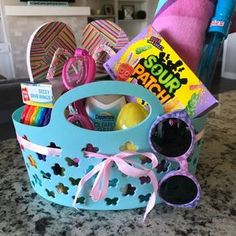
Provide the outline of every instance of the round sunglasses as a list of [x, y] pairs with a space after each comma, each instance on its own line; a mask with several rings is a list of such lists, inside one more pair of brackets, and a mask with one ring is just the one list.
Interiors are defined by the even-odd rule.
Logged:
[[163, 200], [163, 201], [169, 205], [177, 207], [194, 207], [199, 203], [201, 189], [197, 179], [189, 172], [187, 159], [192, 155], [196, 140], [196, 136], [190, 119], [187, 113], [183, 110], [180, 110], [165, 114], [157, 118], [154, 123], [153, 123], [149, 132], [149, 142], [151, 149], [158, 155], [162, 155], [166, 160], [177, 162], [179, 165], [179, 169], [171, 171], [162, 178], [159, 185], [159, 195]]

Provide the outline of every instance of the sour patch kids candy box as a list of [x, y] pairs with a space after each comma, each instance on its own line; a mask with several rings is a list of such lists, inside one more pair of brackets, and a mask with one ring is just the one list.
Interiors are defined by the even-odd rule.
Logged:
[[126, 47], [122, 49], [114, 56], [109, 59], [103, 66], [113, 79], [140, 84], [155, 94], [163, 106], [166, 112], [168, 112], [179, 109], [185, 109], [191, 117], [198, 116], [211, 108], [217, 104], [217, 101], [187, 65], [177, 54], [160, 34], [155, 29], [152, 25], [150, 25], [131, 41]]

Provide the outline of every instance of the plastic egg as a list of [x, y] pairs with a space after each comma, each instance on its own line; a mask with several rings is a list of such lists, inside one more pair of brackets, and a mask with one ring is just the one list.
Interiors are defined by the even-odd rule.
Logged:
[[120, 130], [130, 128], [138, 124], [144, 120], [148, 115], [149, 112], [141, 105], [137, 103], [128, 103], [122, 107], [118, 115], [116, 122], [115, 130]]

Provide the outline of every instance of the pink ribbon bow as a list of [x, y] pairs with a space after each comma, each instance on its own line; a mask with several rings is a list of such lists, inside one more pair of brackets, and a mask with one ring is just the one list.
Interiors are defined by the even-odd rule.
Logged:
[[[90, 152], [84, 152], [85, 156], [94, 158], [105, 159], [96, 166], [80, 180], [74, 200], [73, 205], [76, 209], [76, 202], [79, 195], [83, 187], [88, 180], [98, 173], [92, 188], [90, 195], [93, 201], [98, 201], [102, 199], [106, 196], [109, 183], [109, 177], [112, 164], [115, 163], [120, 171], [126, 175], [131, 177], [138, 178], [144, 176], [148, 176], [150, 179], [153, 186], [153, 192], [151, 196], [147, 205], [145, 213], [143, 218], [143, 222], [145, 220], [148, 213], [152, 210], [155, 205], [157, 195], [158, 185], [158, 181], [155, 174], [152, 170], [154, 168], [158, 165], [158, 161], [156, 157], [153, 153], [124, 152], [121, 152], [115, 155], [111, 156]], [[130, 157], [135, 155], [140, 155], [145, 156], [151, 160], [152, 165], [152, 169], [145, 168], [145, 167], [131, 160], [126, 159]]]

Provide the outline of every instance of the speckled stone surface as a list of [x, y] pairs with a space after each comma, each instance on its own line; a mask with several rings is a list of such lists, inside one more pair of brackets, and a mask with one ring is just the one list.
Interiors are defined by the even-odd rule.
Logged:
[[200, 162], [198, 166], [197, 176], [202, 188], [202, 197], [199, 205], [195, 210], [177, 209], [173, 209], [162, 204], [156, 206], [148, 216], [145, 225], [139, 224], [145, 209], [112, 212], [84, 211], [83, 210], [77, 211], [73, 208], [63, 207], [47, 201], [35, 194], [29, 182], [19, 147], [15, 139], [6, 140], [0, 143], [0, 235], [21, 235], [25, 236], [32, 235], [52, 235], [87, 236], [97, 235], [101, 236], [124, 235], [133, 235], [137, 236], [142, 235], [166, 235], [170, 236], [174, 235], [189, 236], [193, 235], [224, 236], [231, 236], [236, 235], [236, 118], [236, 90], [218, 95], [219, 102], [219, 106], [210, 112], [206, 130], [205, 141], [202, 148]]

